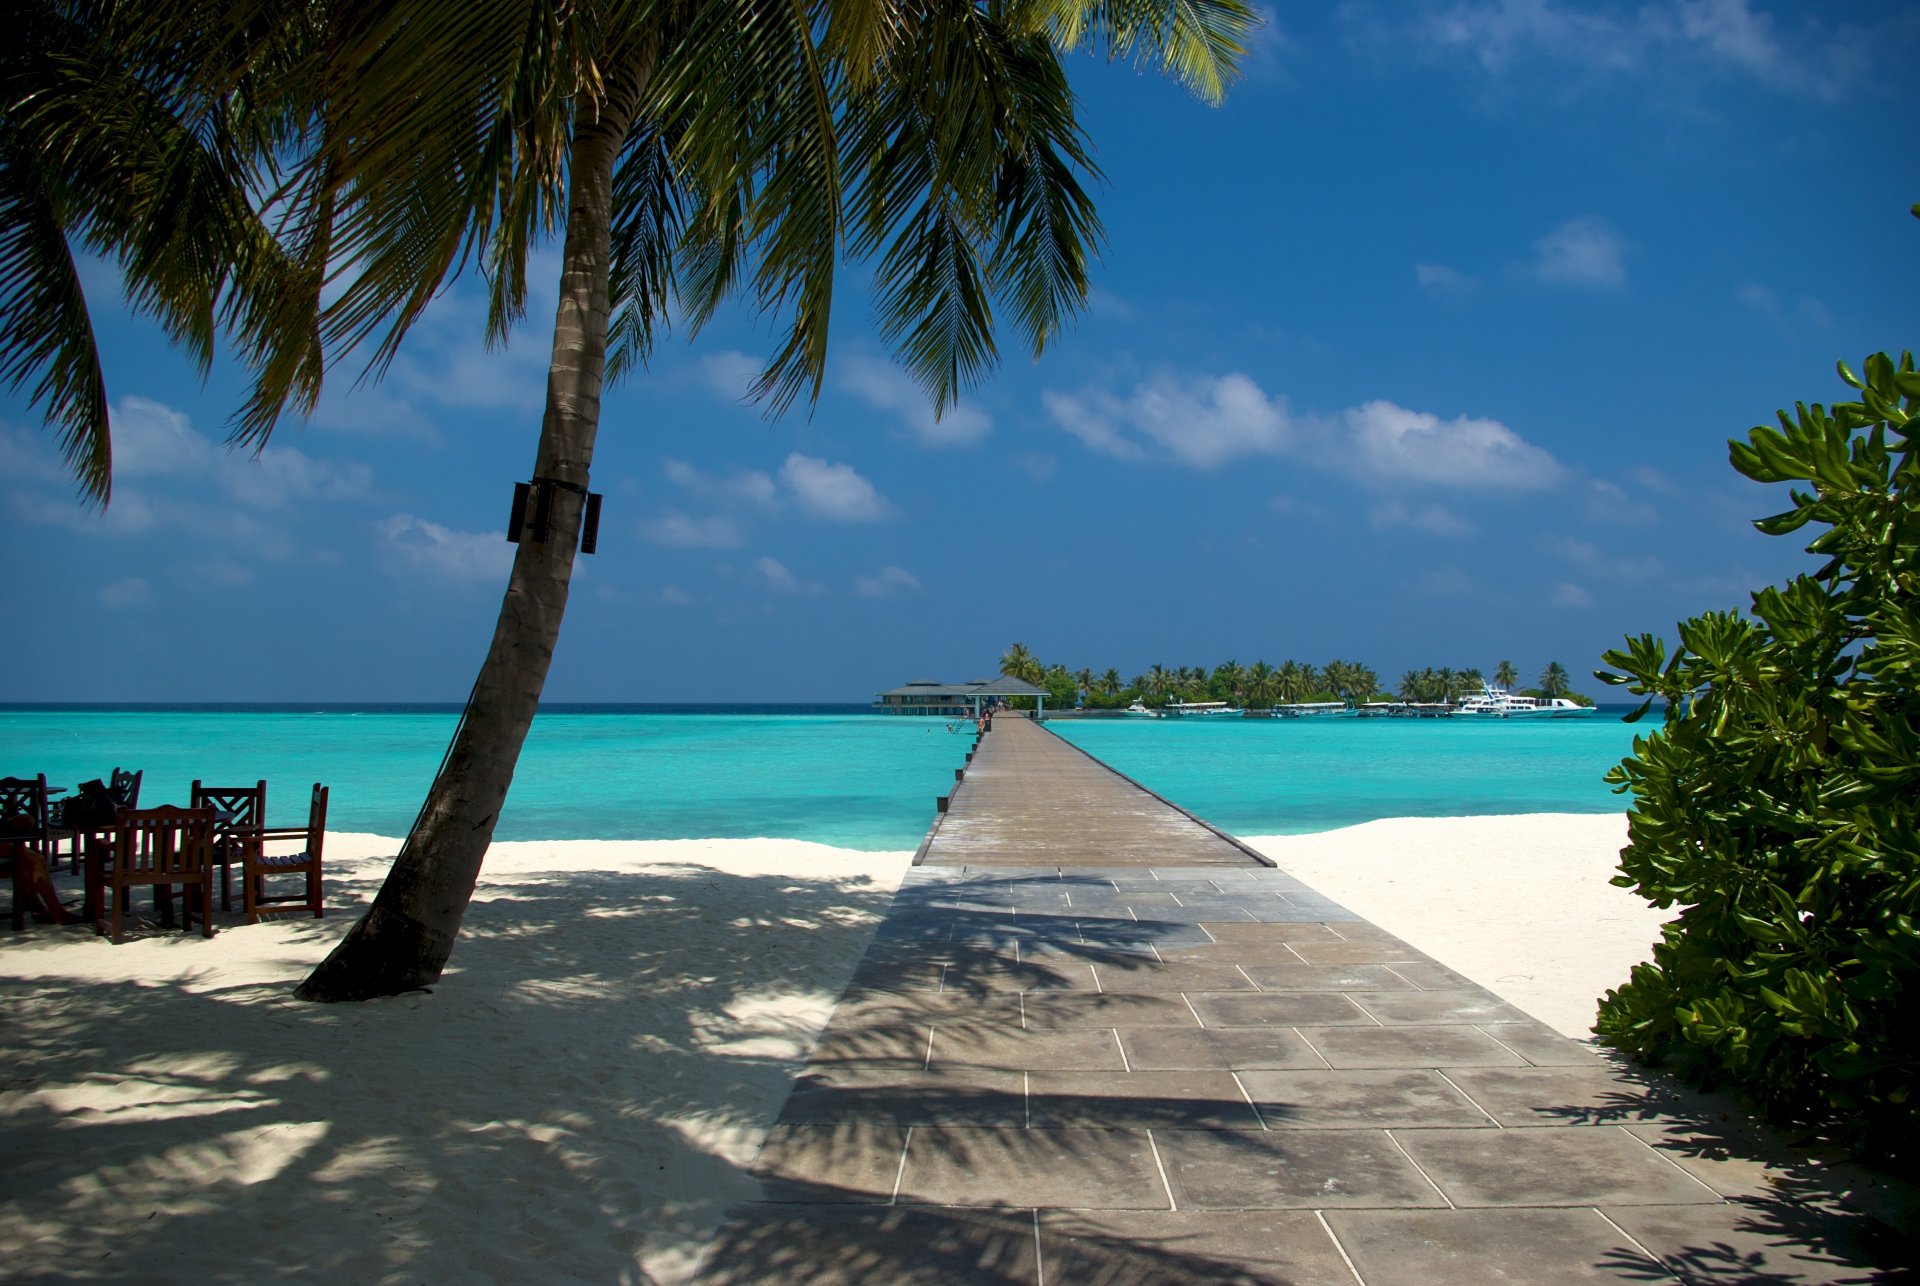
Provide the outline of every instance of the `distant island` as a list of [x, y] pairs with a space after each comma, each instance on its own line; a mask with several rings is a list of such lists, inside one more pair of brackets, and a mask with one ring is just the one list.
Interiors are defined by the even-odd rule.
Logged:
[[[1251, 709], [1337, 700], [1356, 705], [1379, 699], [1446, 704], [1481, 691], [1488, 681], [1479, 668], [1439, 667], [1405, 671], [1393, 691], [1385, 687], [1372, 667], [1336, 658], [1318, 666], [1290, 659], [1276, 666], [1260, 660], [1244, 667], [1232, 659], [1210, 668], [1154, 666], [1126, 681], [1114, 667], [1100, 671], [1044, 663], [1024, 645], [1016, 642], [1000, 657], [1001, 673], [1047, 689], [1049, 708], [1121, 709], [1138, 702], [1152, 709], [1173, 702], [1221, 701]], [[1565, 698], [1590, 707], [1593, 699], [1571, 691], [1569, 672], [1557, 661], [1548, 664], [1532, 688], [1516, 689], [1520, 675], [1511, 661], [1502, 660], [1493, 668], [1492, 686], [1523, 696]]]

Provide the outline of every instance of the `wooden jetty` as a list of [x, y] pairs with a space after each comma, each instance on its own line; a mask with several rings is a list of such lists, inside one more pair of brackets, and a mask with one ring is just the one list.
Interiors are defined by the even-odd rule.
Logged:
[[1100, 867], [1237, 866], [1272, 865], [1253, 850], [1118, 772], [1019, 713], [1002, 712], [980, 742], [918, 856], [916, 864], [940, 866]]

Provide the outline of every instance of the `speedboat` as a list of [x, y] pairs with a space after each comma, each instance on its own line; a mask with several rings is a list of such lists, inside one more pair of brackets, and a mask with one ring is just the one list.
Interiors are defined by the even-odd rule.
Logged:
[[1565, 718], [1584, 718], [1596, 714], [1595, 707], [1581, 705], [1563, 697], [1541, 698], [1513, 694], [1484, 682], [1482, 692], [1463, 698], [1453, 711], [1456, 715], [1472, 717], [1512, 719]]
[[1147, 707], [1141, 701], [1136, 700], [1121, 712], [1124, 717], [1143, 718], [1158, 718], [1162, 717], [1159, 711]]

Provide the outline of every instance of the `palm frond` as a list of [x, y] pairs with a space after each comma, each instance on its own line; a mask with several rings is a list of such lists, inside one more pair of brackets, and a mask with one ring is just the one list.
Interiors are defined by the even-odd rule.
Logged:
[[87, 305], [58, 207], [55, 181], [18, 150], [14, 131], [0, 126], [0, 380], [16, 391], [31, 383], [30, 404], [43, 409], [49, 423], [57, 426], [62, 456], [86, 497], [104, 506], [111, 495], [111, 448], [106, 388]]

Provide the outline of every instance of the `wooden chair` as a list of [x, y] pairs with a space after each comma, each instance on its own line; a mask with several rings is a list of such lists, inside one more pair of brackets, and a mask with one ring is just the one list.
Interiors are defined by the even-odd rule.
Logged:
[[123, 918], [134, 887], [183, 885], [182, 929], [190, 928], [196, 904], [199, 910], [203, 937], [214, 936], [210, 918], [213, 868], [212, 854], [214, 810], [164, 806], [146, 810], [121, 810], [110, 843], [91, 843], [88, 854], [88, 904], [99, 916], [104, 894], [111, 892], [110, 929], [115, 944], [123, 942]]
[[12, 926], [15, 931], [24, 930], [30, 902], [44, 901], [39, 884], [45, 882], [46, 854], [48, 850], [47, 791], [45, 774], [32, 778], [10, 777], [0, 778], [0, 860], [10, 865], [12, 889]]
[[221, 908], [231, 910], [231, 867], [237, 863], [243, 866], [247, 849], [259, 847], [257, 833], [265, 826], [267, 782], [261, 779], [252, 787], [206, 787], [196, 778], [191, 785], [190, 806], [194, 808], [210, 807], [215, 810], [214, 861], [221, 869]]
[[[308, 823], [305, 827], [265, 828], [256, 832], [257, 843], [247, 846], [243, 869], [243, 908], [247, 924], [258, 923], [262, 911], [298, 907], [310, 910], [315, 918], [323, 917], [322, 859], [329, 788], [316, 782], [312, 791]], [[304, 874], [304, 892], [268, 894], [267, 879]], [[296, 840], [306, 845], [301, 851], [290, 853], [266, 853], [268, 842]]]
[[[93, 802], [83, 798], [84, 787], [63, 801], [61, 807], [50, 811], [48, 859], [50, 865], [56, 860], [57, 846], [63, 842], [71, 842], [70, 870], [79, 870], [84, 848], [93, 835], [104, 832], [112, 822], [111, 816], [102, 816], [83, 822], [73, 816], [78, 809]], [[144, 770], [126, 771], [115, 765], [104, 784], [114, 813], [121, 808], [137, 808]]]

